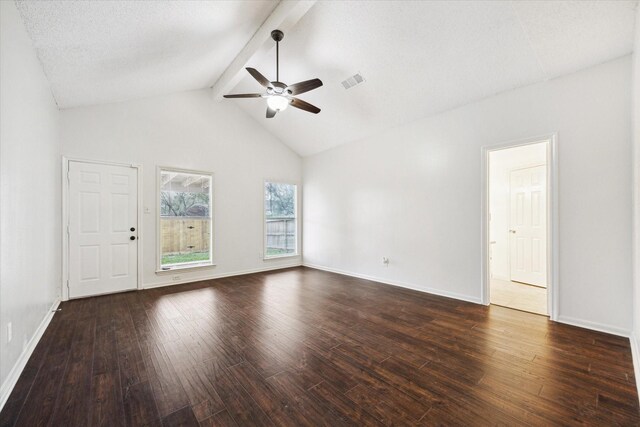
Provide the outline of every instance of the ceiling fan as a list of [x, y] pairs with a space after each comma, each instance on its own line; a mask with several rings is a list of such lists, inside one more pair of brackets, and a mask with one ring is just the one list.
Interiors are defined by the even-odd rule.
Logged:
[[271, 37], [276, 43], [276, 81], [270, 81], [254, 68], [247, 67], [246, 70], [266, 89], [265, 93], [239, 94], [232, 94], [224, 95], [225, 98], [265, 98], [268, 104], [266, 115], [267, 118], [273, 118], [277, 112], [285, 110], [289, 104], [296, 108], [316, 114], [321, 111], [319, 108], [293, 96], [313, 90], [323, 85], [320, 79], [314, 79], [288, 85], [279, 81], [279, 43], [283, 38], [285, 34], [281, 31], [276, 29], [271, 32]]

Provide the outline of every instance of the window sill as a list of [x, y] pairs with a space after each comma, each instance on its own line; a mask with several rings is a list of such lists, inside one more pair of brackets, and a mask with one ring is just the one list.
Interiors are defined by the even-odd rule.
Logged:
[[291, 258], [298, 257], [301, 255], [297, 253], [294, 254], [291, 254], [277, 255], [266, 257], [263, 258], [263, 261], [275, 260], [285, 258]]
[[208, 264], [203, 264], [185, 265], [177, 266], [167, 269], [155, 270], [157, 275], [169, 274], [174, 273], [178, 271], [183, 272], [212, 268], [216, 267], [216, 263], [206, 263]]

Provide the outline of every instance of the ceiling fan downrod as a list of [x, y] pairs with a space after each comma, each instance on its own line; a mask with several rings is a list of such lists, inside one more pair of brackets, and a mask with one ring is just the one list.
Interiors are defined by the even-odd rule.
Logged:
[[284, 37], [284, 33], [280, 30], [276, 30], [271, 31], [271, 35], [272, 39], [276, 42], [276, 81], [280, 81], [279, 78], [279, 43]]

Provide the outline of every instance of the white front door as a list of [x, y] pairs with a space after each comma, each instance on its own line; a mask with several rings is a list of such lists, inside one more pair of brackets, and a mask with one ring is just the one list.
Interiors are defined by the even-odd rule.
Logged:
[[137, 247], [138, 243], [137, 204], [137, 169], [130, 167], [69, 161], [69, 297], [74, 298], [137, 289]]
[[546, 247], [547, 232], [546, 227], [547, 220], [546, 201], [546, 165], [510, 171], [510, 266], [511, 280], [543, 287], [547, 287], [546, 260], [547, 262]]

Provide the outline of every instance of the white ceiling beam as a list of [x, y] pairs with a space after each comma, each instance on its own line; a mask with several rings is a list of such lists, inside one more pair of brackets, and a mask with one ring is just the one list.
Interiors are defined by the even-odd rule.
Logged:
[[189, 175], [181, 183], [183, 187], [187, 187], [198, 182], [200, 180], [204, 178], [201, 176], [197, 176]]
[[245, 68], [250, 60], [255, 56], [257, 61], [273, 47], [274, 43], [271, 37], [271, 31], [275, 29], [279, 29], [286, 33], [290, 29], [305, 15], [314, 4], [316, 0], [281, 0], [274, 10], [267, 18], [253, 36], [227, 68], [212, 87], [212, 95], [214, 99], [218, 101], [222, 99], [222, 95], [228, 92], [239, 83], [240, 80], [247, 75]]
[[173, 180], [177, 175], [177, 173], [164, 173], [162, 179], [161, 186], [163, 186], [167, 184]]

